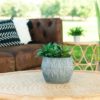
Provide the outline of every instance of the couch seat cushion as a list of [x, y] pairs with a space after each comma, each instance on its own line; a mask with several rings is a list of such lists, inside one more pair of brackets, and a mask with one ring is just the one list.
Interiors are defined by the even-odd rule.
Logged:
[[16, 46], [4, 48], [0, 48], [0, 51], [3, 51], [11, 53], [14, 57], [15, 59], [15, 63], [16, 61], [15, 66], [15, 70], [24, 70], [33, 68], [38, 67], [41, 65], [42, 58], [37, 56], [36, 53], [38, 48], [39, 49], [41, 46], [41, 44], [28, 44], [26, 45]]
[[7, 52], [0, 52], [0, 73], [3, 72], [15, 71], [15, 60], [12, 54]]

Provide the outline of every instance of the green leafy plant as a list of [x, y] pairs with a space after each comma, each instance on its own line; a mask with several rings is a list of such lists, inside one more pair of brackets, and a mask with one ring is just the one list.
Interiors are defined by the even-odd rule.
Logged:
[[43, 45], [42, 48], [39, 49], [37, 53], [38, 56], [47, 57], [70, 57], [71, 56], [69, 50], [70, 49], [66, 46], [62, 44], [53, 43], [50, 43]]
[[68, 33], [70, 35], [74, 36], [78, 36], [83, 35], [83, 31], [85, 31], [80, 27], [74, 27], [70, 29]]

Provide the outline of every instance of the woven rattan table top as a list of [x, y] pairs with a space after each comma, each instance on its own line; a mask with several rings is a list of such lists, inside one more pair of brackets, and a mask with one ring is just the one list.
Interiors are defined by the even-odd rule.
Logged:
[[100, 72], [96, 72], [78, 71], [74, 71], [71, 79], [69, 83], [65, 84], [47, 84], [44, 79], [40, 70], [34, 70], [36, 71], [31, 70], [29, 71], [20, 71], [16, 72], [2, 73], [0, 75], [0, 100], [1, 100], [1, 98], [5, 100], [100, 100]]

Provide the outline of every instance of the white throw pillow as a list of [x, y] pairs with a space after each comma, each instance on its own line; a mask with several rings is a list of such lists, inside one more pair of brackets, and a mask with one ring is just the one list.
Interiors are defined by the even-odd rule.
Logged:
[[31, 42], [31, 39], [29, 31], [27, 26], [27, 22], [30, 20], [26, 19], [20, 19], [14, 18], [16, 19], [13, 19], [14, 24], [16, 28], [16, 30], [19, 36], [21, 43], [27, 44], [30, 40]]

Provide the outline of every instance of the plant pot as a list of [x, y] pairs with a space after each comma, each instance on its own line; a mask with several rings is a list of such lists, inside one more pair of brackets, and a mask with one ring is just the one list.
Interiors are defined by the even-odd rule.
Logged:
[[74, 36], [74, 42], [80, 42], [80, 36]]
[[70, 82], [69, 81], [72, 75], [73, 69], [73, 61], [71, 57], [65, 58], [55, 58], [43, 57], [42, 64], [41, 66], [44, 78], [46, 81], [46, 82], [51, 83], [57, 83], [58, 84]]

